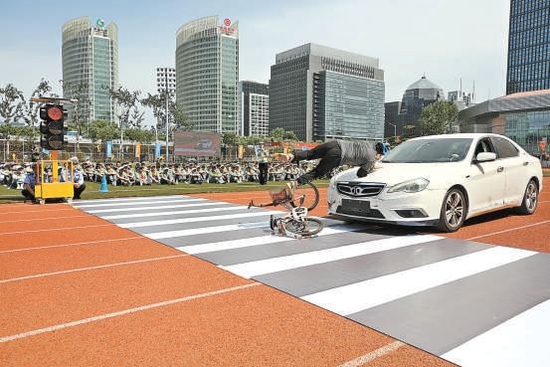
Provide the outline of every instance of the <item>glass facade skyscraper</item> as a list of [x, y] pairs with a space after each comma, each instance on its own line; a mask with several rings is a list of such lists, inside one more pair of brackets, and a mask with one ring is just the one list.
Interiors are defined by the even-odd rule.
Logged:
[[550, 89], [550, 0], [511, 0], [510, 11], [508, 56], [506, 94], [510, 94], [520, 92]]
[[276, 63], [271, 68], [271, 77], [269, 85], [269, 119], [270, 129], [280, 128], [294, 132], [299, 139], [306, 141], [323, 141], [335, 138], [375, 140], [381, 140], [384, 135], [384, 96], [385, 92], [384, 73], [379, 67], [377, 59], [310, 43], [281, 53], [276, 55]]
[[[97, 120], [116, 122], [116, 108], [110, 96], [110, 89], [117, 90], [119, 85], [118, 72], [118, 29], [115, 22], [105, 26], [103, 21], [99, 18], [93, 26], [89, 17], [82, 17], [70, 21], [64, 24], [62, 30], [62, 58], [63, 80], [63, 94], [65, 98], [74, 98], [79, 99], [78, 105], [79, 109], [78, 114], [80, 120], [85, 123]], [[70, 119], [75, 106], [68, 106]]]
[[238, 133], [237, 118], [238, 107], [239, 53], [238, 22], [233, 23], [227, 18], [220, 24], [217, 16], [211, 16], [189, 22], [179, 28], [176, 34], [176, 101], [188, 115], [194, 130], [203, 131], [214, 131], [220, 133]]

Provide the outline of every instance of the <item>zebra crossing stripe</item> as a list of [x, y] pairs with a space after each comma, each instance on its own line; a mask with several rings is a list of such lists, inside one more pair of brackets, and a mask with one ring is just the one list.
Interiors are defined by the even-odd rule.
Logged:
[[196, 214], [214, 212], [224, 211], [228, 211], [247, 210], [247, 206], [233, 206], [229, 207], [219, 207], [203, 209], [196, 209], [176, 211], [169, 211], [153, 212], [132, 214], [128, 214], [112, 215], [102, 216], [103, 219], [108, 220], [117, 220], [122, 219], [141, 218], [156, 217], [165, 216], [170, 216], [184, 214]]
[[229, 231], [243, 230], [246, 229], [268, 227], [268, 224], [266, 220], [259, 222], [242, 223], [238, 224], [220, 226], [189, 229], [182, 230], [168, 231], [152, 233], [146, 233], [142, 235], [146, 237], [154, 240], [158, 240], [170, 238], [181, 237], [196, 235]]
[[81, 208], [90, 208], [122, 206], [135, 206], [151, 204], [159, 204], [174, 203], [175, 201], [184, 202], [196, 202], [205, 201], [206, 199], [199, 198], [182, 200], [177, 197], [172, 198], [164, 200], [146, 200], [126, 201], [128, 200], [120, 201], [105, 201], [100, 203], [90, 204], [86, 203], [86, 204], [79, 205], [76, 207]]
[[184, 218], [168, 220], [146, 221], [137, 222], [131, 223], [122, 223], [117, 225], [124, 228], [150, 227], [155, 226], [178, 224], [191, 223], [210, 221], [214, 221], [233, 219], [248, 218], [253, 217], [264, 216], [269, 215], [269, 212], [259, 211], [257, 212], [243, 213], [227, 215], [211, 216], [202, 217]]
[[535, 252], [504, 247], [493, 247], [488, 249], [431, 264], [368, 280], [311, 294], [300, 298], [341, 315], [349, 315], [367, 309], [431, 288], [523, 259], [538, 254]]
[[439, 240], [442, 238], [430, 235], [412, 235], [414, 236], [395, 237], [371, 241], [328, 249], [299, 254], [279, 257], [227, 266], [221, 268], [246, 278], [251, 278], [255, 276], [286, 270], [318, 264], [374, 253]]
[[91, 210], [87, 210], [88, 213], [96, 215], [103, 213], [130, 212], [129, 211], [133, 212], [140, 211], [151, 212], [149, 211], [154, 210], [180, 208], [204, 207], [205, 206], [215, 206], [230, 205], [229, 203], [225, 204], [221, 203], [210, 202], [206, 203], [177, 204], [167, 205], [161, 205], [153, 207], [146, 207], [142, 206], [118, 208], [105, 209]]
[[[229, 241], [224, 241], [195, 245], [177, 247], [178, 250], [191, 254], [200, 254], [218, 251], [230, 250], [247, 247], [259, 246], [282, 242], [293, 241], [298, 241], [285, 236], [268, 235], [262, 236], [240, 239]], [[344, 226], [337, 226], [325, 228], [315, 237], [320, 237], [359, 230], [363, 227], [357, 225], [348, 225]]]

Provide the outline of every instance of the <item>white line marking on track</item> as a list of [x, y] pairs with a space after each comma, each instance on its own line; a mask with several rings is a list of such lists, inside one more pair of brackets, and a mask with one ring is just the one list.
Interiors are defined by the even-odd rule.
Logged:
[[68, 270], [37, 274], [28, 276], [0, 280], [0, 284], [32, 279], [51, 276], [68, 274], [78, 272], [108, 268], [122, 266], [165, 260], [190, 256], [186, 254], [179, 254], [176, 255], [161, 257], [138, 260], [123, 262], [101, 265], [89, 267], [77, 268]]
[[3, 224], [10, 223], [17, 223], [32, 222], [45, 221], [56, 220], [77, 219], [84, 220], [90, 217], [87, 215], [70, 215], [72, 216], [54, 217], [47, 217], [28, 219], [21, 219], [8, 221], [4, 221], [0, 222]]
[[110, 239], [102, 240], [81, 242], [64, 244], [60, 245], [43, 246], [37, 247], [31, 247], [0, 251], [0, 254], [19, 252], [39, 250], [47, 249], [62, 248], [67, 247], [88, 245], [92, 245], [110, 242], [125, 241], [135, 240], [142, 239], [146, 240], [145, 238], [140, 236], [141, 237], [130, 237]]
[[533, 223], [531, 224], [518, 227], [511, 228], [504, 230], [494, 232], [486, 233], [482, 235], [473, 237], [466, 239], [466, 241], [476, 240], [477, 239], [491, 236], [510, 232], [524, 229], [537, 226], [543, 225], [549, 223], [550, 223], [550, 220], [545, 220], [545, 221]]
[[26, 230], [22, 231], [10, 232], [0, 233], [0, 235], [25, 234], [34, 233], [46, 232], [57, 231], [61, 231], [77, 229], [97, 228], [100, 227], [108, 227], [110, 226], [114, 228], [116, 227], [115, 225], [111, 223], [106, 223], [108, 224], [101, 224], [88, 226], [68, 227], [56, 228], [52, 228], [36, 230]]
[[63, 329], [82, 325], [111, 318], [122, 316], [151, 309], [167, 306], [174, 304], [181, 303], [217, 295], [261, 285], [261, 283], [249, 283], [244, 285], [232, 287], [190, 296], [183, 297], [166, 301], [150, 304], [133, 308], [83, 319], [56, 325], [44, 328], [37, 329], [22, 333], [8, 336], [0, 337], [0, 343], [11, 341], [24, 338], [49, 332], [57, 331]]
[[413, 235], [415, 236], [394, 237], [370, 241], [334, 248], [303, 253], [255, 261], [227, 266], [220, 266], [221, 268], [243, 277], [250, 278], [255, 276], [319, 264], [365, 255], [433, 241], [440, 240], [440, 237], [428, 235]]
[[392, 352], [406, 345], [406, 344], [400, 341], [395, 341], [362, 356], [355, 359], [342, 364], [337, 367], [358, 367], [363, 365], [383, 356]]
[[536, 252], [500, 246], [491, 248], [426, 265], [371, 279], [307, 295], [301, 298], [328, 310], [345, 316], [390, 302], [397, 299], [461, 279], [469, 276], [487, 271], [538, 254]]

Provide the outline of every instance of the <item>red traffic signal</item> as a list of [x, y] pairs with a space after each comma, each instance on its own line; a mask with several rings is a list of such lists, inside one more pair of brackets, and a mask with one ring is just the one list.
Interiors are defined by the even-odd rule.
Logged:
[[41, 147], [52, 150], [60, 150], [64, 148], [64, 124], [65, 112], [62, 105], [47, 104], [40, 109], [40, 117], [42, 120], [40, 127], [40, 132], [43, 134], [41, 140]]

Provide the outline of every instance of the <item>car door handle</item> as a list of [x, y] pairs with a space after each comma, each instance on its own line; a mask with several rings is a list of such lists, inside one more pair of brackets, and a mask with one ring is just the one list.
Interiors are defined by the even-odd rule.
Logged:
[[497, 172], [499, 173], [504, 171], [504, 167], [501, 166], [497, 168]]
[[523, 162], [523, 166], [525, 166], [529, 165], [529, 162]]

